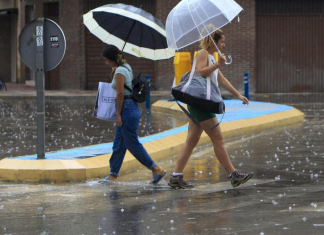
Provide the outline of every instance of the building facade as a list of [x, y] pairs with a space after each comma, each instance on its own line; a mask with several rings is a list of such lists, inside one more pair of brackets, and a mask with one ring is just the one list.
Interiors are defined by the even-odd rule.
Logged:
[[[222, 72], [241, 93], [244, 89], [243, 77], [245, 73], [249, 73], [250, 83], [250, 91], [266, 93], [273, 92], [324, 92], [324, 65], [321, 56], [324, 51], [322, 43], [323, 35], [322, 31], [323, 26], [324, 0], [236, 0], [245, 9], [239, 14], [240, 22], [235, 18], [233, 22], [227, 25], [223, 29], [226, 35], [226, 48], [224, 52], [232, 56], [234, 62], [229, 66], [223, 66]], [[130, 4], [148, 11], [165, 24], [168, 14], [177, 4], [180, 0], [55, 0], [0, 0], [0, 77], [6, 82], [33, 83], [34, 77], [34, 72], [27, 68], [20, 59], [18, 51], [18, 37], [24, 26], [31, 20], [42, 17], [51, 19], [58, 23], [65, 34], [67, 45], [65, 56], [60, 65], [45, 75], [46, 89], [80, 90], [97, 89], [99, 81], [110, 81], [110, 71], [101, 58], [101, 51], [105, 44], [91, 34], [83, 24], [82, 15], [95, 8], [109, 3], [121, 3]], [[133, 68], [136, 75], [140, 71], [151, 76], [151, 86], [153, 90], [170, 90], [174, 77], [173, 59], [156, 62], [135, 57], [125, 54], [126, 58]], [[200, 49], [197, 43], [181, 50], [193, 53]]]

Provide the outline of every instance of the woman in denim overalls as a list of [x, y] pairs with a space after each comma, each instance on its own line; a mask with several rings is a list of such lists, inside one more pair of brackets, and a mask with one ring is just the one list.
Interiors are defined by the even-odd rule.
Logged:
[[117, 127], [113, 145], [113, 152], [110, 161], [110, 170], [109, 177], [106, 177], [106, 180], [117, 182], [117, 177], [125, 156], [126, 150], [129, 150], [138, 161], [152, 171], [153, 177], [151, 181], [153, 184], [157, 184], [165, 175], [166, 171], [156, 165], [138, 139], [137, 131], [141, 115], [136, 101], [131, 98], [131, 92], [124, 88], [124, 84], [131, 88], [132, 88], [132, 83], [133, 75], [131, 67], [122, 56], [122, 52], [115, 46], [109, 45], [103, 49], [102, 54], [106, 64], [112, 68], [112, 72], [111, 76], [113, 76], [112, 87], [116, 92]]

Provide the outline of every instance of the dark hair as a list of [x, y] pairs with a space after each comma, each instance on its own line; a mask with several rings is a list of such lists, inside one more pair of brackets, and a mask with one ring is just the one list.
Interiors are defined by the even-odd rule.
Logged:
[[222, 37], [223, 36], [225, 36], [224, 32], [220, 29], [219, 29], [215, 32], [214, 36], [214, 40], [216, 41], [217, 44], [218, 42]]
[[117, 62], [115, 63], [119, 66], [126, 63], [126, 61], [123, 57], [122, 53], [116, 46], [112, 45], [107, 45], [102, 51], [102, 56], [112, 61]]

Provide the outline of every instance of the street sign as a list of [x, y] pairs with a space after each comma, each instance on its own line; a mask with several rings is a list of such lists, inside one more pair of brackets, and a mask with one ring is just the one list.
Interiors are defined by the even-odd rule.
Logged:
[[24, 27], [19, 36], [19, 50], [20, 56], [24, 63], [31, 69], [36, 71], [37, 102], [37, 159], [45, 159], [45, 106], [44, 83], [44, 76], [45, 72], [54, 69], [62, 60], [64, 56], [66, 48], [66, 42], [64, 34], [60, 27], [52, 20], [44, 18], [39, 18], [30, 22]]
[[[37, 70], [36, 61], [36, 47], [43, 44], [44, 64], [44, 68], [45, 72], [53, 69], [59, 65], [63, 58], [66, 50], [66, 40], [63, 32], [59, 25], [53, 21], [45, 18], [44, 23], [43, 29], [41, 27], [43, 26], [36, 26], [36, 20], [31, 21], [24, 27], [19, 36], [19, 50], [20, 56], [22, 60], [26, 66], [33, 70]], [[43, 30], [43, 36], [41, 41], [41, 37], [38, 37], [42, 30]]]

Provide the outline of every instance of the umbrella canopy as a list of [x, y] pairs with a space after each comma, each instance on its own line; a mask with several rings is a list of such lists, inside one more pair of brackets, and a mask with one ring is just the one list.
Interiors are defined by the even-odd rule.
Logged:
[[145, 11], [130, 5], [120, 4], [108, 4], [94, 9], [83, 15], [84, 24], [89, 30], [93, 34], [106, 43], [115, 45], [121, 50], [135, 56], [153, 60], [159, 60], [168, 59], [174, 56], [174, 50], [168, 48], [166, 40], [166, 33], [163, 24], [153, 16]]
[[178, 50], [195, 42], [199, 41], [230, 22], [244, 9], [233, 0], [182, 0], [177, 6], [172, 9], [167, 18], [166, 25], [166, 31], [168, 47], [171, 49]]

